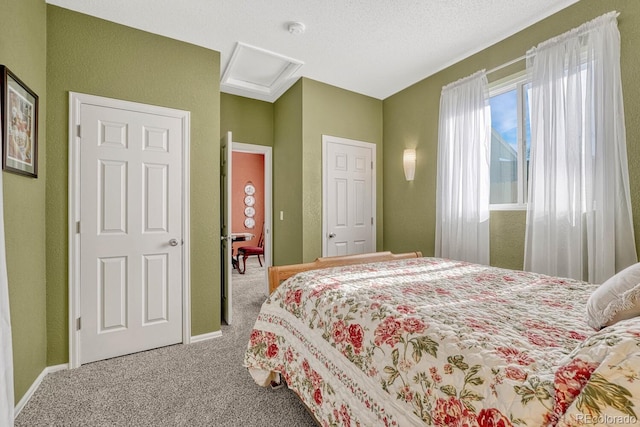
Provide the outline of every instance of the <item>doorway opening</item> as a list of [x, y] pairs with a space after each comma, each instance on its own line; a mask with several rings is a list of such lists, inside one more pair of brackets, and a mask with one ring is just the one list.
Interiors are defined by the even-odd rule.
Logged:
[[[264, 272], [265, 282], [265, 295], [269, 295], [267, 279], [267, 267], [272, 264], [272, 241], [271, 234], [272, 212], [272, 147], [235, 142], [232, 142], [232, 216], [233, 232], [253, 234], [250, 241], [233, 243], [233, 255], [239, 263], [238, 269], [234, 272], [246, 271], [243, 261], [243, 256], [237, 257], [239, 248], [246, 246], [263, 248], [263, 253], [260, 257]], [[249, 257], [257, 258], [257, 254]]]
[[272, 264], [272, 238], [271, 234], [272, 216], [272, 147], [234, 142], [230, 131], [223, 140], [223, 153], [225, 144], [231, 149], [225, 156], [228, 160], [228, 167], [223, 168], [224, 188], [224, 210], [223, 221], [223, 248], [222, 307], [223, 322], [231, 324], [233, 316], [233, 280], [243, 280], [259, 275], [257, 281], [262, 287], [265, 297], [269, 295], [267, 268]]
[[251, 257], [256, 257], [261, 268], [264, 264], [264, 234], [265, 212], [265, 193], [264, 154], [233, 149], [232, 156], [232, 212], [233, 235], [232, 250], [234, 273], [243, 274], [247, 273], [247, 260]]

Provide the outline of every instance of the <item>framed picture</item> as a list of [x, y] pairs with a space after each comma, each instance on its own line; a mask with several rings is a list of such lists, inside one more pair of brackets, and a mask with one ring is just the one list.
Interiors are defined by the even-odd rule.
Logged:
[[0, 65], [0, 92], [1, 98], [0, 114], [2, 125], [2, 168], [7, 171], [37, 178], [37, 136], [38, 114], [38, 96], [30, 89], [4, 65]]

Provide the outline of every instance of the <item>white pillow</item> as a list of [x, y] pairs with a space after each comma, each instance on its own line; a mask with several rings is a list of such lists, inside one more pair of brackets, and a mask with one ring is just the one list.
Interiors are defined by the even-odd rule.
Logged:
[[640, 316], [640, 263], [637, 263], [621, 271], [606, 281], [595, 290], [590, 297], [587, 303], [586, 309], [587, 315], [587, 323], [596, 330], [612, 325], [619, 321], [637, 316]]

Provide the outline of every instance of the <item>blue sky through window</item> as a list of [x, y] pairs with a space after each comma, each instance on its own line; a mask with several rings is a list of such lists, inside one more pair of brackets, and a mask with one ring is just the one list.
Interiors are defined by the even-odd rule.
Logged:
[[517, 152], [518, 119], [517, 114], [517, 90], [513, 90], [490, 98], [491, 116], [491, 125], [513, 149]]
[[[518, 151], [517, 142], [518, 137], [517, 96], [517, 88], [499, 95], [494, 96], [490, 98], [491, 116], [491, 125], [514, 150]], [[524, 113], [525, 129], [525, 133], [527, 152], [527, 161], [528, 159], [528, 150], [531, 139], [530, 130], [530, 120], [528, 108], [528, 89], [525, 85], [524, 95], [525, 115]]]

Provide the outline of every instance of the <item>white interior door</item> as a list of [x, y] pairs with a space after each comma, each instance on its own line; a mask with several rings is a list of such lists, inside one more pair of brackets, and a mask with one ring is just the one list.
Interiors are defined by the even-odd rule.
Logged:
[[222, 319], [230, 326], [232, 322], [232, 273], [233, 269], [232, 258], [232, 239], [231, 235], [232, 231], [232, 132], [228, 132], [221, 140], [221, 192], [220, 194], [221, 206], [221, 273]]
[[324, 197], [323, 228], [323, 237], [324, 241], [323, 256], [337, 256], [375, 252], [375, 144], [328, 136], [323, 136], [323, 193]]
[[180, 118], [122, 108], [85, 103], [80, 106], [79, 193], [79, 261], [81, 323], [80, 328], [80, 364], [181, 342], [183, 338], [183, 167], [184, 121]]

